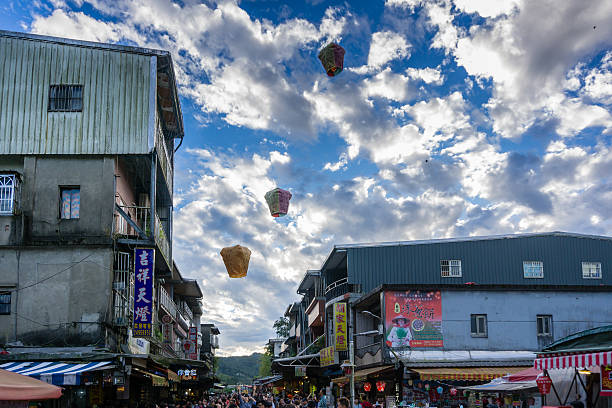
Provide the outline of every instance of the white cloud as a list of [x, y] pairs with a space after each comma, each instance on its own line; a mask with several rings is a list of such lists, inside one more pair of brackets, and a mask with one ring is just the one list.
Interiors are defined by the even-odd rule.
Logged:
[[420, 80], [427, 84], [431, 84], [440, 85], [444, 82], [444, 76], [439, 69], [427, 67], [422, 69], [410, 68], [407, 69], [406, 72], [409, 77], [414, 80]]
[[487, 18], [492, 17], [496, 17], [503, 14], [508, 14], [520, 6], [522, 2], [521, 0], [497, 0], [493, 1], [487, 0], [453, 0], [457, 8], [463, 12], [468, 13], [477, 13], [481, 16]]
[[410, 46], [404, 37], [397, 33], [389, 31], [383, 31], [381, 32], [375, 32], [372, 36], [367, 62], [369, 67], [376, 68], [380, 68], [389, 62], [397, 59], [408, 58], [410, 55]]

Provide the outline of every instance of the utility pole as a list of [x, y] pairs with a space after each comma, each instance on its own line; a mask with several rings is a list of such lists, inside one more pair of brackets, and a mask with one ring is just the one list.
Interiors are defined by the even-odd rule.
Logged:
[[354, 381], [355, 377], [354, 374], [355, 370], [354, 357], [354, 341], [352, 338], [349, 343], [350, 368], [351, 372], [350, 373], [350, 407], [354, 407], [355, 396]]

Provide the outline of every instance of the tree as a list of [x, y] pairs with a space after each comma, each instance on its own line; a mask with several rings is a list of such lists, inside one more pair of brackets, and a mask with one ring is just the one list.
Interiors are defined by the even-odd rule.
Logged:
[[290, 324], [290, 320], [284, 317], [280, 317], [279, 319], [274, 322], [273, 327], [278, 337], [282, 338], [287, 337], [289, 336]]
[[274, 356], [273, 351], [273, 345], [268, 345], [264, 354], [260, 357], [259, 364], [259, 377], [266, 377], [271, 375], [271, 368], [272, 360]]

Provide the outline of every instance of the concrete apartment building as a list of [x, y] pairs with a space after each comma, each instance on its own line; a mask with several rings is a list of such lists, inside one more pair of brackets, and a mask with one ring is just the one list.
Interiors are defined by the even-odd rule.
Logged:
[[[99, 351], [198, 360], [195, 344], [201, 344], [200, 325], [202, 291], [196, 281], [184, 278], [172, 258], [174, 155], [184, 136], [182, 116], [170, 52], [127, 46], [104, 44], [10, 32], [0, 31], [0, 341], [13, 357], [26, 350], [31, 358], [33, 347], [42, 353], [46, 350], [92, 353]], [[150, 320], [154, 326], [150, 337], [134, 339], [133, 331], [134, 276], [134, 248], [154, 248], [154, 281]]]

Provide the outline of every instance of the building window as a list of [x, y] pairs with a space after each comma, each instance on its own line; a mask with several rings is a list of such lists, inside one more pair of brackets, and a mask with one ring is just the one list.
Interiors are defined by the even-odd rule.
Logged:
[[462, 277], [461, 260], [441, 260], [440, 262], [441, 276], [444, 277]]
[[50, 85], [48, 111], [51, 112], [81, 112], [83, 107], [83, 85]]
[[9, 292], [0, 292], [0, 315], [9, 315], [11, 312], [11, 293]]
[[488, 333], [487, 328], [487, 314], [471, 314], [471, 333], [472, 337], [487, 337]]
[[601, 262], [582, 262], [582, 272], [583, 278], [588, 279], [602, 279], [601, 266]]
[[538, 315], [537, 318], [537, 335], [540, 336], [552, 336], [552, 316], [550, 315]]
[[17, 200], [17, 192], [18, 180], [14, 174], [0, 174], [0, 215], [11, 215], [14, 213], [16, 200]]
[[60, 187], [60, 196], [61, 200], [60, 209], [60, 219], [78, 219], [80, 211], [80, 188], [76, 187]]
[[523, 261], [524, 278], [544, 278], [543, 271], [543, 262], [539, 261]]

